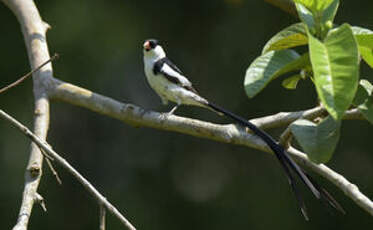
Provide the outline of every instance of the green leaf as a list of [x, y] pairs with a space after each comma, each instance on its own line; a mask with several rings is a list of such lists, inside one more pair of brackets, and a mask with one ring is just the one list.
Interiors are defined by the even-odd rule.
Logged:
[[307, 154], [310, 159], [316, 163], [325, 163], [330, 160], [332, 156], [338, 142], [340, 135], [340, 122], [334, 120], [329, 116], [317, 124], [316, 124], [308, 120], [301, 119], [294, 122], [290, 125], [290, 128], [297, 141], [303, 149]]
[[372, 31], [368, 29], [355, 26], [351, 27], [352, 30], [354, 35], [355, 35], [357, 42], [359, 46], [364, 46], [369, 48], [373, 48], [373, 31]]
[[292, 50], [282, 50], [278, 51], [270, 51], [264, 54], [253, 61], [249, 67], [246, 72], [244, 83], [245, 91], [249, 98], [253, 97], [261, 91], [271, 81], [282, 74], [301, 69], [309, 63], [309, 58], [308, 53], [301, 56], [296, 52]]
[[353, 33], [356, 37], [358, 40], [358, 36], [361, 35], [366, 35], [373, 34], [373, 31], [372, 31], [368, 29], [356, 26], [352, 26], [351, 28], [353, 32]]
[[354, 99], [353, 103], [358, 109], [362, 114], [366, 120], [368, 120], [372, 125], [373, 123], [373, 104], [372, 99], [373, 85], [368, 81], [364, 79], [362, 79], [361, 81], [360, 79], [358, 90]]
[[274, 50], [281, 50], [307, 44], [308, 41], [306, 32], [303, 23], [296, 23], [286, 28], [279, 32], [268, 41], [264, 47], [262, 53], [263, 54], [269, 51]]
[[359, 51], [362, 57], [367, 64], [372, 68], [373, 68], [373, 50], [372, 48], [368, 48], [363, 46], [359, 46]]
[[365, 89], [369, 96], [371, 96], [373, 92], [373, 86], [369, 81], [365, 79], [361, 79], [359, 83], [359, 85], [363, 87]]
[[328, 23], [330, 26], [329, 30], [332, 27], [334, 18], [338, 9], [339, 4], [339, 0], [333, 0], [325, 9], [324, 11], [323, 9], [322, 17], [321, 21], [322, 23], [327, 25]]
[[307, 25], [308, 29], [313, 33], [315, 32], [315, 20], [312, 12], [303, 5], [298, 3], [295, 3], [298, 14], [299, 17], [304, 24]]
[[373, 49], [373, 34], [358, 34], [360, 35], [355, 35], [357, 41], [359, 46], [362, 46]]
[[357, 92], [353, 101], [353, 105], [356, 106], [358, 106], [364, 103], [372, 94], [373, 90], [373, 86], [370, 82], [365, 79], [361, 79], [359, 83]]
[[358, 109], [362, 114], [366, 120], [373, 124], [373, 101], [372, 97], [368, 97], [366, 101], [362, 104], [358, 106]]
[[351, 27], [351, 28], [359, 46], [364, 46], [369, 48], [373, 48], [373, 31], [370, 30], [365, 28], [355, 26]]
[[294, 90], [292, 89], [296, 89], [297, 84], [302, 77], [300, 74], [298, 74], [287, 78], [282, 81], [282, 86], [287, 89]]
[[296, 3], [302, 4], [304, 6], [313, 12], [320, 12], [326, 9], [333, 1], [334, 0], [292, 0]]
[[373, 68], [373, 31], [363, 28], [354, 26], [353, 28], [352, 26], [352, 30], [355, 36], [359, 47], [359, 51], [364, 61], [372, 68]]
[[310, 32], [317, 37], [321, 39], [324, 39], [328, 32], [333, 26], [333, 21], [337, 11], [339, 4], [339, 0], [294, 0], [298, 14], [300, 18], [307, 26]]
[[310, 56], [314, 74], [314, 81], [318, 95], [322, 103], [333, 118], [337, 120], [341, 119], [345, 111], [353, 101], [358, 85], [359, 64], [358, 49], [357, 44], [349, 24], [345, 24], [330, 31], [323, 42], [320, 41], [308, 32]]
[[369, 93], [367, 91], [361, 84], [361, 82], [358, 86], [358, 88], [353, 101], [352, 103], [354, 106], [358, 106], [364, 103], [367, 98], [369, 97]]

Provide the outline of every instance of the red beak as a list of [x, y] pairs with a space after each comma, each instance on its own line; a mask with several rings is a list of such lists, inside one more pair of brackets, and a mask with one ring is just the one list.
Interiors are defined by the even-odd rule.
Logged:
[[150, 42], [149, 41], [145, 41], [143, 45], [143, 48], [147, 51], [149, 51], [151, 49]]

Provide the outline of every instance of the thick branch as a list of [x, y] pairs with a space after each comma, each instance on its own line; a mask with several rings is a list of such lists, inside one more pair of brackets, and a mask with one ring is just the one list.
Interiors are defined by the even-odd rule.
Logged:
[[151, 111], [147, 111], [135, 105], [122, 103], [110, 98], [92, 92], [86, 89], [78, 87], [68, 83], [55, 79], [55, 87], [49, 93], [51, 98], [61, 100], [71, 104], [81, 106], [96, 112], [122, 121], [135, 127], [143, 126], [165, 130], [178, 132], [198, 137], [206, 138], [228, 143], [244, 145], [264, 151], [268, 150], [264, 142], [256, 136], [246, 132], [242, 127], [231, 124], [223, 125], [172, 115], [167, 116], [157, 112]]
[[[91, 110], [122, 121], [128, 124], [136, 126], [143, 126], [182, 133], [198, 137], [210, 139], [217, 141], [246, 146], [267, 152], [271, 152], [264, 142], [255, 136], [246, 132], [243, 128], [231, 124], [223, 125], [172, 115], [166, 116], [156, 112], [151, 111], [147, 111], [135, 105], [122, 103], [112, 99], [62, 81], [55, 79], [54, 86], [50, 92], [51, 99], [56, 99], [87, 108]], [[299, 163], [308, 167], [328, 180], [330, 180], [348, 196], [369, 213], [373, 216], [373, 206], [372, 201], [358, 190], [356, 186], [351, 183], [341, 175], [335, 172], [323, 164], [317, 165], [310, 161], [305, 154], [291, 147], [289, 152]], [[262, 127], [276, 127], [288, 124], [301, 117], [310, 119], [320, 115], [324, 112], [322, 108], [317, 108], [299, 112], [289, 113], [280, 113], [275, 115], [253, 120], [256, 124], [261, 124]], [[353, 109], [346, 112], [345, 119], [362, 119], [358, 110]]]
[[[130, 104], [122, 103], [108, 97], [103, 96], [83, 88], [55, 79], [54, 80], [54, 86], [49, 92], [51, 99], [55, 99], [86, 108], [95, 112], [117, 119], [134, 126], [142, 126], [177, 132], [218, 141], [251, 147], [262, 151], [271, 152], [265, 143], [261, 139], [256, 136], [246, 132], [242, 127], [231, 124], [222, 125], [174, 115], [165, 116], [165, 115], [157, 112], [144, 110], [143, 108]], [[262, 128], [268, 128], [286, 126], [300, 117], [304, 118], [311, 119], [321, 115], [325, 111], [321, 108], [317, 107], [312, 109], [298, 112], [279, 113], [275, 115], [249, 120]], [[346, 113], [345, 119], [352, 117], [358, 118], [360, 113], [357, 109]]]
[[[50, 59], [45, 36], [48, 25], [43, 22], [33, 1], [13, 0], [2, 0], [13, 12], [16, 16], [20, 24], [23, 33], [31, 68], [34, 69], [43, 64], [45, 61]], [[37, 196], [37, 191], [42, 173], [42, 166], [43, 158], [39, 148], [34, 144], [32, 142], [30, 155], [25, 175], [25, 184], [22, 202], [17, 222], [13, 230], [20, 230], [27, 229], [27, 227], [35, 199]], [[49, 101], [46, 92], [47, 81], [52, 77], [52, 65], [49, 63], [33, 74], [33, 87], [35, 100], [34, 121], [34, 133], [44, 141], [46, 138], [49, 125]]]

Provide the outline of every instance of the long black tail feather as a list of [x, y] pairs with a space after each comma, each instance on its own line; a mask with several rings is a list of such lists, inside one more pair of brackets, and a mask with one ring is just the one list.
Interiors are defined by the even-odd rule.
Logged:
[[296, 181], [293, 176], [286, 164], [286, 162], [284, 159], [280, 159], [281, 156], [277, 154], [275, 154], [277, 158], [278, 158], [280, 163], [283, 167], [286, 175], [287, 175], [288, 181], [296, 198], [296, 199], [301, 210], [301, 212], [306, 221], [310, 220], [309, 219], [304, 201], [297, 187], [296, 186]]
[[238, 122], [242, 125], [249, 128], [252, 132], [261, 138], [269, 147], [275, 154], [276, 157], [279, 161], [284, 170], [287, 177], [292, 190], [296, 197], [298, 204], [305, 219], [309, 220], [304, 202], [302, 197], [299, 191], [296, 186], [296, 181], [293, 176], [290, 170], [291, 169], [298, 175], [301, 180], [311, 191], [317, 199], [321, 199], [340, 212], [345, 214], [345, 212], [341, 206], [326, 190], [316, 183], [314, 179], [304, 172], [287, 153], [282, 146], [281, 146], [268, 134], [260, 129], [250, 122], [243, 118], [213, 103], [209, 102], [208, 105], [210, 108]]
[[305, 172], [304, 172], [309, 179], [316, 187], [320, 192], [322, 199], [323, 202], [326, 203], [326, 206], [330, 206], [337, 210], [343, 214], [346, 214], [345, 210], [343, 208], [330, 194], [326, 189], [317, 184], [315, 180], [309, 175]]

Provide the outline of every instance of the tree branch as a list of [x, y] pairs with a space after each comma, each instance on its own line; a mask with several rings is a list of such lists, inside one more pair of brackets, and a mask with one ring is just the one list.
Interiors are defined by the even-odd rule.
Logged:
[[[86, 179], [72, 166], [68, 162], [52, 149], [48, 143], [40, 138], [36, 135], [31, 132], [28, 128], [6, 113], [2, 110], [0, 110], [0, 117], [9, 122], [26, 136], [31, 139], [33, 143], [34, 143], [40, 148], [49, 156], [53, 158], [55, 162], [59, 163], [62, 167], [76, 178], [83, 186], [86, 190], [90, 192], [92, 196], [96, 199], [100, 206], [104, 206], [107, 210], [117, 217], [126, 228], [132, 230], [136, 230], [134, 226], [101, 194], [97, 190], [90, 182]], [[36, 193], [37, 195], [34, 197], [42, 197]], [[100, 216], [104, 215], [104, 213], [101, 213]], [[38, 200], [42, 200], [42, 198]]]
[[[108, 97], [97, 94], [91, 91], [57, 79], [54, 79], [53, 87], [49, 91], [50, 98], [63, 101], [67, 103], [83, 107], [93, 111], [119, 120], [136, 127], [142, 126], [177, 132], [194, 136], [232, 144], [243, 145], [263, 151], [271, 152], [265, 143], [255, 135], [246, 132], [244, 128], [231, 124], [222, 125], [174, 115], [165, 116], [164, 114], [144, 109], [135, 105], [131, 104], [122, 103]], [[250, 121], [262, 128], [271, 128], [289, 125], [292, 122], [300, 118], [308, 119], [312, 119], [324, 113], [324, 108], [317, 107], [312, 109], [296, 112], [285, 112], [261, 118], [252, 119]], [[360, 119], [360, 112], [357, 110], [351, 110], [346, 113], [345, 119], [355, 118]]]
[[[242, 127], [231, 124], [222, 125], [173, 115], [167, 116], [157, 112], [151, 111], [147, 111], [137, 106], [130, 104], [121, 103], [115, 100], [92, 92], [86, 89], [54, 79], [54, 86], [50, 91], [50, 95], [51, 99], [57, 99], [72, 104], [86, 108], [93, 111], [119, 120], [125, 123], [138, 127], [142, 126], [181, 133], [227, 143], [246, 146], [267, 152], [272, 153], [265, 143], [259, 138], [245, 131]], [[298, 163], [308, 167], [328, 180], [332, 182], [348, 196], [361, 207], [373, 216], [373, 205], [372, 201], [358, 190], [356, 186], [351, 183], [341, 175], [335, 172], [323, 164], [318, 165], [309, 160], [305, 154], [291, 147], [289, 153], [294, 156]], [[325, 109], [318, 107], [312, 109], [298, 112], [278, 113], [280, 114], [250, 120], [264, 128], [284, 126], [299, 118], [313, 119], [323, 114]], [[360, 113], [356, 108], [346, 112], [344, 119], [363, 119]]]
[[[276, 114], [263, 117], [250, 120], [254, 124], [263, 129], [267, 129], [283, 127], [287, 126], [296, 120], [301, 118], [309, 120], [312, 120], [318, 117], [328, 115], [327, 111], [323, 107], [319, 106], [314, 108], [306, 110], [294, 112], [281, 112]], [[364, 118], [360, 112], [356, 109], [347, 110], [343, 118], [343, 119], [348, 120], [363, 120]]]
[[373, 202], [367, 197], [359, 191], [358, 187], [354, 184], [348, 181], [346, 178], [332, 170], [323, 164], [316, 164], [309, 160], [305, 154], [298, 150], [292, 147], [290, 147], [287, 151], [293, 156], [295, 160], [300, 163], [327, 179], [340, 189], [358, 205], [366, 211], [373, 216]]
[[165, 130], [178, 132], [198, 137], [206, 138], [214, 140], [228, 143], [244, 145], [264, 151], [268, 149], [264, 142], [255, 135], [246, 132], [244, 128], [232, 124], [222, 125], [202, 121], [173, 115], [166, 116], [154, 111], [148, 111], [135, 105], [122, 103], [110, 98], [92, 92], [86, 89], [54, 79], [54, 87], [49, 90], [51, 99], [57, 99], [62, 101], [89, 109], [93, 111], [122, 121], [130, 125], [138, 127], [143, 126]]
[[261, 118], [253, 119], [250, 121], [252, 122], [259, 127], [263, 129], [278, 128], [278, 127], [287, 126], [291, 123], [300, 118], [308, 119], [310, 120], [323, 115], [327, 114], [326, 110], [320, 106], [314, 108], [306, 110], [294, 112], [282, 112], [272, 115], [266, 116]]
[[99, 220], [99, 230], [105, 230], [106, 228], [106, 209], [104, 205], [100, 204], [99, 209], [100, 207]]
[[[35, 69], [43, 64], [45, 61], [50, 59], [45, 36], [46, 32], [49, 27], [45, 22], [43, 22], [33, 1], [11, 0], [2, 0], [12, 11], [16, 16], [20, 24], [23, 33], [26, 46], [31, 67], [31, 69]], [[42, 173], [42, 167], [43, 157], [38, 147], [32, 143], [30, 155], [25, 174], [25, 184], [23, 194], [22, 202], [17, 222], [13, 229], [16, 230], [26, 230], [34, 203]], [[52, 67], [49, 62], [33, 74], [33, 86], [35, 102], [34, 119], [34, 133], [44, 141], [46, 138], [49, 125], [49, 100], [46, 93], [47, 84], [52, 75]]]
[[[145, 110], [135, 105], [122, 103], [107, 97], [96, 94], [90, 91], [53, 78], [51, 64], [49, 63], [33, 74], [33, 82], [35, 102], [34, 132], [37, 136], [34, 141], [40, 146], [45, 143], [49, 124], [49, 97], [87, 108], [91, 110], [117, 119], [134, 126], [143, 126], [182, 133], [198, 137], [211, 139], [217, 141], [246, 146], [267, 152], [271, 152], [264, 142], [256, 136], [246, 132], [242, 127], [231, 124], [221, 125], [172, 115], [166, 116], [156, 112]], [[2, 0], [15, 14], [21, 26], [32, 70], [50, 58], [45, 35], [49, 25], [43, 22], [33, 1], [15, 0]], [[43, 157], [38, 147], [32, 142], [30, 155], [25, 174], [25, 184], [22, 202], [17, 223], [13, 230], [26, 230], [34, 203], [38, 195], [37, 190], [41, 178]], [[367, 212], [373, 215], [373, 203], [358, 190], [356, 186], [347, 181], [344, 177], [338, 174], [324, 165], [317, 165], [313, 163], [301, 152], [291, 147], [289, 151], [299, 163], [303, 164], [332, 182]], [[312, 109], [296, 112], [280, 113], [262, 118], [250, 120], [255, 124], [264, 129], [286, 126], [300, 117], [311, 119], [321, 116], [326, 112], [323, 108], [318, 107]], [[131, 230], [130, 224], [123, 219], [115, 208], [110, 206], [104, 197], [90, 190], [95, 197], [99, 197], [107, 209], [115, 215]], [[355, 108], [346, 112], [344, 119], [362, 119], [360, 112]], [[54, 151], [48, 146], [43, 147], [46, 152], [53, 156]], [[70, 171], [78, 178], [79, 173], [75, 170]], [[67, 168], [68, 163], [60, 159]], [[91, 188], [87, 180], [86, 189]]]
[[12, 83], [0, 89], [0, 94], [18, 85], [24, 81], [31, 76], [32, 76], [32, 74], [39, 70], [43, 67], [50, 62], [52, 62], [54, 59], [58, 58], [58, 54], [54, 54], [51, 58], [43, 63], [35, 69], [34, 69]]

